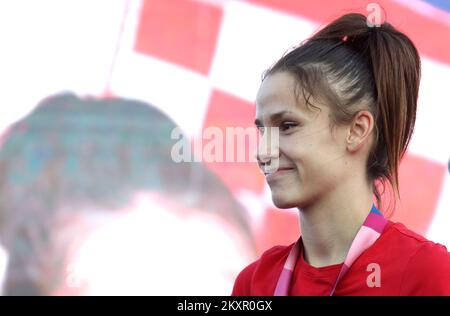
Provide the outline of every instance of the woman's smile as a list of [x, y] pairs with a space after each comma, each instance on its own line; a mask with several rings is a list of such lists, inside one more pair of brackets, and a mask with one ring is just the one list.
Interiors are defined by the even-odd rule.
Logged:
[[269, 182], [273, 181], [280, 178], [281, 177], [294, 171], [294, 168], [280, 168], [272, 172], [265, 172], [266, 181]]

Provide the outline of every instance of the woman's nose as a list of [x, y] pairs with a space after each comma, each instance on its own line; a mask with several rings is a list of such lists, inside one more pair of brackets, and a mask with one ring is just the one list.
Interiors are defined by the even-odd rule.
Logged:
[[272, 160], [279, 158], [279, 137], [278, 128], [272, 127], [270, 128], [266, 128], [260, 139], [258, 146], [258, 149], [256, 153], [256, 158], [259, 164], [262, 165], [268, 164]]

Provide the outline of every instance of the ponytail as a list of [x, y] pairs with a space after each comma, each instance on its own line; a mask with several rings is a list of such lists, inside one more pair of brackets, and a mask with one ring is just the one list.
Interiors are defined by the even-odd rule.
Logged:
[[[394, 29], [389, 24], [385, 24], [379, 31], [371, 32], [369, 39], [370, 52], [377, 94], [376, 99], [379, 114], [377, 125], [379, 132], [382, 136], [375, 149], [375, 153], [387, 151], [387, 162], [386, 171], [377, 175], [375, 168], [374, 176], [381, 176], [386, 175], [399, 196], [398, 181], [398, 166], [405, 153], [413, 133], [415, 123], [418, 94], [420, 79], [420, 57], [414, 45], [408, 37]], [[374, 161], [378, 158], [375, 154]]]

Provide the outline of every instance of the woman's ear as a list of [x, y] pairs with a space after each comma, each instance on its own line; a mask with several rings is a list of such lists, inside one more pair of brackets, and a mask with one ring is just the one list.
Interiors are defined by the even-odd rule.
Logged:
[[357, 113], [354, 117], [349, 128], [346, 140], [347, 148], [349, 151], [354, 152], [358, 150], [370, 139], [370, 135], [374, 127], [374, 120], [373, 116], [370, 112], [366, 110], [362, 110]]

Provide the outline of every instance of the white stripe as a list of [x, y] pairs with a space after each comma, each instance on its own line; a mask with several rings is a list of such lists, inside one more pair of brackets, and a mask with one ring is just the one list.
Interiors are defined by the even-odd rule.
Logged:
[[444, 180], [443, 186], [442, 186], [436, 210], [430, 226], [428, 231], [426, 234], [426, 238], [431, 240], [437, 243], [444, 244], [450, 251], [450, 236], [449, 232], [450, 214], [450, 176], [447, 170]]
[[286, 50], [300, 42], [310, 35], [316, 28], [315, 24], [299, 18], [242, 2], [227, 2], [224, 8], [224, 15], [216, 52], [211, 71], [211, 78], [213, 86], [253, 103], [261, 80], [261, 73], [272, 65], [275, 61], [281, 57]]
[[415, 130], [410, 144], [409, 151], [445, 165], [450, 157], [450, 120], [449, 122], [450, 114], [450, 90], [448, 85], [450, 78], [450, 66], [446, 64], [437, 62], [426, 58], [422, 58], [422, 79], [419, 94], [418, 106]]

